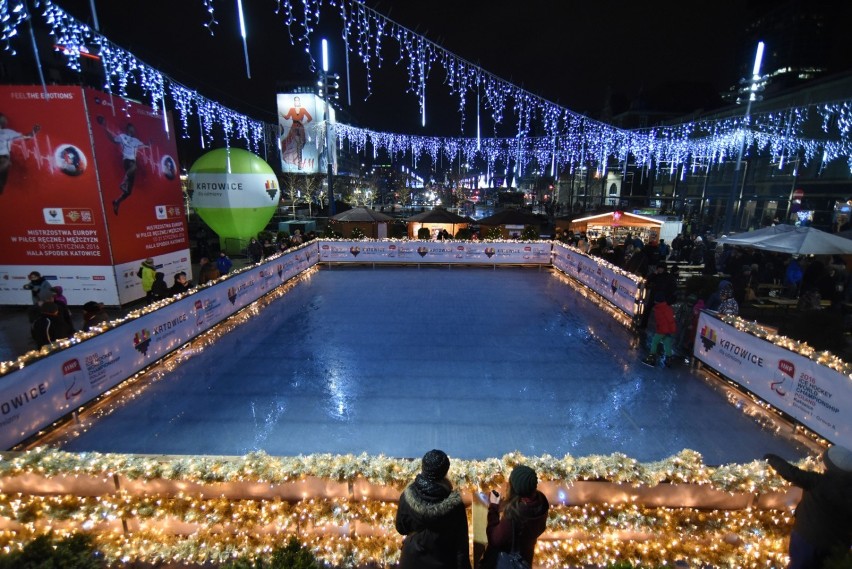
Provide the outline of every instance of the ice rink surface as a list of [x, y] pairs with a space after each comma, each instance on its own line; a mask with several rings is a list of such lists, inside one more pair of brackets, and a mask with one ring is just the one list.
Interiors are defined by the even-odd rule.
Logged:
[[767, 431], [731, 404], [687, 366], [665, 369], [643, 366], [636, 336], [547, 270], [525, 269], [443, 268], [323, 268], [224, 338], [149, 387], [140, 396], [62, 444], [64, 450], [132, 453], [239, 455], [259, 449], [273, 455], [344, 453], [418, 457], [431, 448], [443, 448], [452, 458], [483, 459], [518, 451], [528, 455], [581, 456], [621, 452], [641, 461], [660, 460], [687, 448], [701, 453], [707, 465], [748, 462], [770, 451], [791, 459], [808, 455], [807, 450]]

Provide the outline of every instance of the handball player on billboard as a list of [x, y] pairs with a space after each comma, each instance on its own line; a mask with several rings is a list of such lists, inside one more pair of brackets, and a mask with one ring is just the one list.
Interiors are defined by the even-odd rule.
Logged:
[[0, 194], [2, 194], [8, 178], [8, 173], [11, 166], [11, 146], [14, 141], [23, 138], [32, 138], [40, 129], [40, 125], [35, 124], [29, 134], [22, 134], [14, 130], [7, 128], [8, 120], [5, 114], [0, 113]]
[[106, 127], [104, 117], [98, 116], [97, 121], [105, 130], [109, 138], [121, 148], [123, 163], [125, 174], [120, 186], [122, 194], [112, 202], [114, 214], [118, 216], [120, 203], [131, 195], [135, 179], [137, 168], [137, 160], [136, 158], [138, 149], [150, 146], [145, 144], [136, 137], [136, 130], [132, 123], [128, 123], [125, 128], [125, 132], [116, 134], [112, 132]]

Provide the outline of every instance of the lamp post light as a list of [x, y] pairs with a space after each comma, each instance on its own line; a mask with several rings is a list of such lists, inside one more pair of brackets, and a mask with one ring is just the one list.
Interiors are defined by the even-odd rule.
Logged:
[[[739, 199], [738, 195], [742, 163], [742, 159], [746, 143], [746, 133], [743, 131], [733, 178], [731, 190], [728, 202], [726, 206], [725, 216], [723, 228], [723, 233], [727, 234], [733, 229], [733, 221], [735, 206], [735, 202]], [[758, 99], [757, 93], [762, 87], [760, 84], [761, 77], [760, 72], [764, 50], [764, 42], [758, 42], [752, 74], [747, 91], [748, 97], [743, 123], [745, 128], [748, 125], [752, 102]]]
[[329, 88], [329, 79], [331, 78], [336, 80], [337, 76], [330, 76], [328, 72], [329, 67], [328, 54], [328, 43], [326, 39], [322, 39], [322, 66], [321, 79], [323, 91], [325, 122], [327, 177], [329, 208], [329, 217], [333, 216], [336, 212], [333, 185], [333, 164], [332, 129], [329, 100], [331, 96]]

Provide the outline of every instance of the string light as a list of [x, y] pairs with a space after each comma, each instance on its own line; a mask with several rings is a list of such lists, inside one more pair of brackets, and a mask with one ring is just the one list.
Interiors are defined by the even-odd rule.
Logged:
[[[434, 158], [442, 154], [454, 160], [461, 153], [468, 162], [478, 155], [490, 163], [518, 159], [519, 172], [534, 164], [543, 169], [550, 165], [560, 171], [588, 164], [602, 167], [612, 157], [623, 163], [633, 153], [638, 164], [664, 164], [673, 171], [694, 156], [711, 157], [717, 165], [736, 155], [743, 142], [750, 152], [801, 156], [805, 165], [820, 158], [827, 162], [844, 158], [852, 171], [851, 100], [817, 104], [729, 118], [709, 118], [683, 124], [625, 131], [586, 117], [537, 96], [495, 76], [363, 5], [359, 0], [277, 0], [276, 13], [282, 14], [292, 43], [303, 44], [312, 69], [314, 64], [310, 51], [311, 38], [324, 6], [338, 7], [350, 54], [357, 55], [367, 70], [367, 91], [371, 92], [372, 68], [382, 66], [385, 43], [394, 41], [398, 50], [398, 63], [408, 74], [408, 91], [417, 94], [420, 114], [425, 120], [426, 82], [434, 67], [443, 67], [449, 92], [458, 96], [462, 116], [468, 91], [482, 93], [495, 127], [500, 124], [510, 103], [517, 117], [517, 137], [508, 139], [446, 138], [431, 138], [367, 131], [351, 127], [341, 128], [340, 144], [352, 140], [362, 150], [367, 143], [390, 154], [411, 153], [415, 162], [425, 152]], [[45, 17], [72, 69], [80, 71], [80, 55], [94, 47], [104, 54], [108, 81], [116, 85], [123, 96], [129, 83], [138, 84], [148, 95], [155, 109], [168, 92], [181, 91], [182, 98], [176, 105], [186, 130], [186, 112], [199, 113], [205, 138], [210, 139], [214, 125], [220, 125], [227, 137], [235, 132], [256, 150], [267, 126], [207, 99], [184, 87], [172, 88], [176, 82], [138, 60], [63, 11], [50, 0], [43, 0]], [[15, 36], [22, 1], [0, 3], [0, 7], [10, 17], [3, 22], [3, 37], [7, 42]], [[805, 137], [806, 127], [821, 119], [823, 139]], [[205, 25], [210, 31], [216, 23], [213, 2], [204, 0], [210, 19]], [[542, 137], [528, 136], [540, 122], [546, 135]]]
[[[0, 539], [0, 548], [8, 552], [51, 530], [58, 539], [82, 530], [91, 533], [99, 550], [109, 562], [186, 563], [224, 562], [239, 556], [259, 557], [269, 553], [285, 535], [295, 535], [323, 561], [340, 566], [347, 559], [357, 566], [397, 562], [402, 538], [395, 532], [396, 496], [420, 469], [419, 461], [396, 459], [383, 456], [319, 454], [295, 457], [271, 457], [260, 451], [241, 457], [163, 457], [63, 452], [42, 447], [27, 452], [6, 454], [0, 462], [0, 474], [7, 490], [0, 494], [0, 517], [6, 520]], [[643, 502], [642, 493], [653, 487], [667, 486], [685, 501], [694, 503], [689, 486], [751, 496], [787, 490], [788, 484], [761, 460], [744, 465], [705, 466], [699, 454], [688, 450], [656, 463], [641, 463], [622, 454], [582, 457], [526, 457], [518, 453], [482, 461], [453, 460], [448, 478], [465, 494], [504, 484], [516, 464], [525, 463], [537, 470], [542, 488], [558, 494], [550, 510], [546, 532], [537, 543], [537, 561], [544, 567], [601, 565], [625, 558], [647, 566], [683, 559], [693, 565], [760, 567], [783, 565], [792, 516], [790, 510], [747, 507], [736, 509], [658, 506]], [[570, 504], [567, 499], [575, 483], [593, 480], [604, 503]], [[52, 479], [50, 496], [15, 491], [17, 478], [27, 486], [41, 477]], [[298, 488], [299, 499], [284, 500], [287, 485]], [[800, 462], [802, 468], [816, 470], [815, 458]], [[71, 489], [79, 484], [88, 490], [77, 496]]]

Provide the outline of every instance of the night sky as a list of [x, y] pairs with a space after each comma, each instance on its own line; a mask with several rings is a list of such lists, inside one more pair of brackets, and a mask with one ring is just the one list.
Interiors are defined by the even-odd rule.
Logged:
[[[707, 82], [719, 91], [736, 81], [750, 64], [754, 48], [743, 41], [746, 18], [742, 0], [685, 3], [666, 0], [635, 2], [606, 0], [584, 3], [562, 0], [491, 1], [437, 0], [383, 1], [367, 1], [372, 8], [493, 74], [574, 111], [595, 116], [601, 111], [608, 88], [616, 98], [631, 100], [643, 91], [674, 81]], [[274, 121], [275, 90], [281, 81], [309, 83], [313, 77], [303, 45], [292, 45], [274, 0], [245, 0], [251, 80], [247, 78], [234, 0], [214, 0], [218, 22], [212, 36], [203, 25], [208, 18], [201, 0], [94, 0], [102, 34], [179, 82], [221, 103], [262, 121]], [[387, 43], [382, 68], [374, 73], [372, 95], [368, 96], [363, 66], [358, 58], [350, 55], [352, 106], [347, 105], [343, 88], [342, 107], [351, 113], [348, 122], [374, 130], [448, 136], [473, 135], [475, 117], [469, 114], [463, 131], [456, 98], [449, 97], [442, 68], [435, 66], [427, 90], [427, 127], [422, 128], [416, 95], [407, 92], [406, 74], [395, 63], [399, 51]], [[334, 46], [332, 68], [345, 77], [340, 19], [335, 11], [325, 13], [314, 37], [313, 53], [319, 58], [319, 40], [324, 33]], [[92, 22], [89, 0], [56, 0], [58, 4], [83, 21]], [[514, 121], [510, 110], [505, 121], [511, 126]]]

